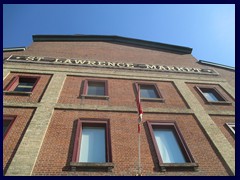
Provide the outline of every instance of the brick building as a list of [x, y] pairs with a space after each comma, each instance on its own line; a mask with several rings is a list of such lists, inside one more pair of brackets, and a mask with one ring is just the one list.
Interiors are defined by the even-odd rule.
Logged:
[[139, 90], [141, 105], [144, 113], [140, 133], [140, 168], [142, 176], [175, 175], [205, 176], [218, 175], [235, 175], [235, 69], [230, 67], [201, 60], [197, 61], [191, 54], [192, 48], [115, 36], [65, 35], [34, 35], [32, 45], [28, 47], [8, 48], [3, 50], [4, 59], [3, 68], [3, 96], [4, 100], [3, 121], [4, 126], [3, 155], [3, 170], [5, 175], [102, 175], [107, 176], [120, 175], [130, 175], [135, 176], [139, 171], [139, 148], [138, 115], [136, 99]]

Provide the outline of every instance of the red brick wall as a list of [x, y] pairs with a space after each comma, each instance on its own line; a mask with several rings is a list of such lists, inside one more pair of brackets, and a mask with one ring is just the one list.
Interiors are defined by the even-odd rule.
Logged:
[[[4, 58], [8, 57], [11, 55], [28, 55], [45, 57], [60, 58], [75, 58], [87, 60], [92, 60], [105, 61], [116, 62], [154, 64], [174, 66], [189, 67], [201, 68], [208, 69], [208, 68], [216, 70], [221, 75], [217, 77], [226, 78], [231, 86], [235, 87], [235, 72], [215, 67], [197, 63], [197, 59], [190, 54], [183, 55], [157, 50], [153, 50], [142, 48], [106, 42], [33, 42], [25, 51], [13, 52], [4, 52]], [[200, 76], [192, 74], [191, 76]], [[179, 73], [179, 77], [183, 75]]]
[[[142, 48], [130, 46], [123, 44], [124, 45], [114, 43], [104, 42], [33, 42], [33, 44], [25, 51], [14, 53], [14, 54], [25, 55], [29, 55], [34, 54], [34, 56], [54, 57], [71, 58], [81, 58], [91, 60], [107, 61], [116, 62], [141, 63], [147, 63], [167, 65], [179, 65], [180, 62], [183, 66], [186, 65], [195, 64], [196, 60], [191, 54], [181, 55], [168, 52], [153, 50]], [[4, 53], [7, 55], [13, 54], [12, 52], [7, 52], [9, 53]]]
[[188, 86], [192, 92], [193, 93], [204, 108], [206, 110], [224, 111], [232, 111], [236, 110], [233, 108], [235, 108], [232, 104], [228, 105], [229, 104], [224, 105], [216, 104], [210, 104], [206, 103], [204, 99], [197, 89], [194, 87], [197, 86], [201, 87], [202, 86], [211, 88], [215, 87], [221, 94], [222, 95], [230, 102], [235, 103], [235, 100], [230, 96], [218, 85], [199, 84], [195, 84], [187, 83]]
[[211, 117], [216, 124], [228, 140], [235, 149], [235, 136], [226, 124], [227, 123], [235, 123], [235, 117], [233, 116], [211, 116]]
[[11, 94], [5, 94], [3, 97], [5, 102], [25, 103], [34, 103], [39, 102], [41, 98], [43, 93], [44, 93], [45, 88], [47, 88], [47, 85], [50, 80], [51, 76], [51, 75], [32, 74], [19, 73], [10, 73], [5, 79], [3, 83], [3, 88], [5, 89], [14, 76], [20, 75], [29, 76], [35, 76], [40, 77], [40, 78], [33, 90], [32, 94], [28, 96], [15, 95]]
[[3, 109], [3, 114], [6, 115], [15, 115], [17, 116], [7, 134], [4, 139], [3, 144], [3, 164], [4, 174], [10, 164], [13, 157], [16, 152], [21, 140], [24, 135], [24, 134], [29, 122], [30, 122], [32, 114], [34, 113], [34, 109], [26, 108], [7, 108], [7, 107]]
[[[123, 113], [78, 111], [56, 110], [54, 113], [45, 138], [32, 175], [135, 175], [138, 163], [138, 145], [137, 122], [137, 114], [131, 113]], [[146, 123], [144, 123], [144, 127], [142, 130], [141, 143], [141, 158], [143, 173], [143, 175], [155, 175], [159, 174], [166, 175], [228, 175], [223, 165], [209, 143], [206, 137], [198, 125], [195, 119], [190, 115], [151, 114], [144, 114], [144, 121], [149, 120], [159, 120], [161, 121], [172, 120], [176, 121], [183, 136], [192, 154], [199, 166], [198, 171], [187, 171], [181, 170], [169, 172], [159, 172], [159, 168], [157, 164], [157, 159]], [[76, 129], [74, 122], [79, 118], [106, 118], [110, 119], [110, 128], [112, 151], [112, 159], [115, 166], [112, 172], [81, 172], [77, 171], [75, 172], [67, 171], [68, 164], [70, 163], [72, 156], [74, 136]]]
[[[135, 175], [136, 173], [138, 158], [137, 139], [137, 114], [132, 113], [100, 112], [95, 111], [55, 110], [34, 169], [33, 175]], [[230, 85], [234, 86], [234, 73], [205, 65], [198, 64], [195, 59], [191, 54], [183, 55], [117, 44], [102, 42], [35, 42], [25, 50], [27, 51], [3, 53], [5, 58], [12, 54], [17, 55], [27, 55], [60, 58], [76, 58], [88, 60], [135, 63], [142, 63], [183, 66], [188, 67], [195, 67], [216, 69], [222, 75], [214, 77], [219, 78], [226, 78]], [[143, 175], [228, 175], [226, 170], [220, 160], [215, 151], [199, 126], [196, 119], [189, 115], [150, 114], [144, 113], [144, 120], [175, 120], [192, 154], [199, 165], [198, 171], [185, 171], [159, 172], [156, 153], [153, 148], [153, 145], [146, 123], [142, 132], [142, 159]], [[72, 156], [74, 133], [76, 129], [73, 122], [79, 118], [106, 118], [110, 119], [110, 127], [112, 143], [112, 158], [115, 165], [113, 172], [71, 172], [67, 171], [69, 162], [71, 161]], [[84, 77], [71, 76], [67, 76], [59, 98], [58, 102], [63, 104], [88, 105], [120, 106], [128, 108], [136, 108], [133, 80], [102, 78], [100, 80], [108, 80], [109, 100], [93, 99], [84, 99], [80, 98], [80, 91]], [[188, 108], [181, 96], [180, 96], [173, 83], [157, 81], [152, 83], [156, 83], [166, 102], [142, 102], [143, 109], [150, 108], [157, 108], [184, 109]], [[18, 143], [24, 128], [29, 120], [33, 109], [6, 108], [6, 113], [19, 115], [16, 120], [20, 125], [14, 123], [13, 128], [22, 128], [15, 131], [18, 133], [12, 135], [15, 139], [10, 141], [10, 134], [4, 141], [4, 168], [9, 161], [11, 154]], [[24, 96], [4, 95], [4, 102], [27, 103], [25, 102], [35, 103], [39, 102], [47, 85], [51, 78], [51, 75], [40, 75], [41, 77], [31, 96]], [[223, 111], [224, 110], [234, 111], [234, 105], [208, 105], [194, 87], [196, 84], [189, 83], [188, 86], [202, 105], [207, 110]], [[227, 121], [233, 121], [233, 117], [228, 117], [212, 116], [215, 122], [233, 146], [235, 145], [235, 141], [223, 125]], [[219, 85], [212, 85], [209, 87], [215, 87], [231, 102], [235, 102]], [[18, 75], [18, 73], [10, 73], [3, 82], [4, 89], [14, 75]], [[66, 70], [76, 69], [81, 70], [81, 67], [76, 67], [56, 65], [51, 67], [56, 67]], [[179, 73], [178, 76], [186, 76], [186, 74]], [[191, 76], [199, 77], [200, 76], [191, 74]], [[41, 65], [42, 68], [49, 65]], [[213, 76], [203, 76], [212, 78]], [[35, 65], [29, 65], [30, 68]]]
[[[72, 76], [68, 76], [65, 81], [58, 103], [71, 104], [85, 104], [96, 105], [115, 106], [136, 107], [134, 86], [132, 85], [137, 81], [129, 80], [111, 79], [107, 79], [99, 78], [102, 80], [108, 80], [108, 86], [109, 100], [89, 99], [82, 99], [80, 96], [80, 90], [83, 86], [83, 81], [87, 78]], [[172, 82], [155, 82], [151, 81], [151, 83], [156, 83], [162, 95], [166, 102], [142, 102], [143, 109], [144, 108], [187, 108], [184, 102], [174, 86]], [[98, 79], [96, 78], [89, 78], [92, 79]], [[139, 81], [142, 82], [144, 81]]]

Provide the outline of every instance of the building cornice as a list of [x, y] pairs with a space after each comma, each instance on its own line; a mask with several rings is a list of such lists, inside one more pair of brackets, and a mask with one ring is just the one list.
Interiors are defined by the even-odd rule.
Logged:
[[143, 40], [130, 38], [123, 37], [119, 36], [103, 35], [33, 35], [33, 41], [36, 42], [86, 42], [101, 41], [106, 42], [119, 43], [136, 46], [143, 48], [149, 48], [157, 50], [163, 50], [181, 54], [191, 54], [192, 50], [192, 48], [181, 46], [174, 45], [161, 43]]
[[220, 64], [207, 61], [203, 60], [201, 60], [197, 61], [201, 64], [204, 64], [212, 66], [226, 69], [230, 70], [235, 71], [235, 68], [230, 66]]
[[9, 48], [3, 48], [3, 52], [7, 52], [20, 51], [25, 51], [26, 49], [26, 47], [13, 47]]

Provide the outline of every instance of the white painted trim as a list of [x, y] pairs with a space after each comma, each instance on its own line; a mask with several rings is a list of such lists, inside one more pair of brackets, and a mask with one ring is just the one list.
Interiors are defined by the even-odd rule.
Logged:
[[226, 123], [226, 124], [233, 133], [235, 136], [235, 129], [233, 129], [233, 126], [235, 128], [235, 123]]

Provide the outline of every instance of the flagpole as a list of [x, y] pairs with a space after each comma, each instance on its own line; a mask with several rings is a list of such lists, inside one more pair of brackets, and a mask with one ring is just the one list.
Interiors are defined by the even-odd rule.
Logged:
[[139, 116], [138, 121], [138, 171], [137, 176], [141, 176], [141, 124], [142, 120], [143, 112], [141, 105], [141, 103], [140, 98], [141, 100], [140, 93], [140, 88], [138, 84], [134, 84], [136, 85], [137, 93], [136, 101], [137, 105], [138, 113]]
[[140, 132], [141, 125], [139, 122], [138, 127], [139, 125], [138, 139], [138, 176], [141, 176], [141, 132], [140, 134], [141, 130]]

